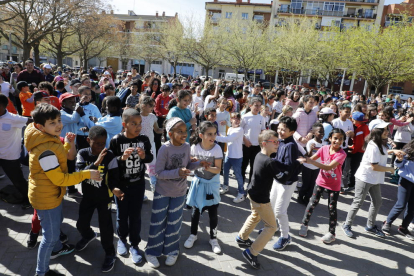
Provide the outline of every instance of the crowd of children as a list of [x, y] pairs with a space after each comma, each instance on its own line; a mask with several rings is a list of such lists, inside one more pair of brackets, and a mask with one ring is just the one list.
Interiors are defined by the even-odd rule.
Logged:
[[[60, 83], [54, 87], [45, 82], [35, 90], [22, 80], [17, 84], [22, 113], [18, 115], [13, 103], [5, 94], [0, 94], [0, 138], [4, 141], [0, 148], [0, 165], [23, 197], [23, 208], [35, 208], [27, 247], [35, 248], [40, 231], [42, 235], [37, 257], [36, 275], [62, 275], [49, 269], [49, 261], [60, 256], [83, 250], [98, 236], [90, 226], [93, 213], [97, 209], [101, 244], [106, 254], [101, 270], [108, 273], [114, 266], [117, 255], [130, 257], [135, 265], [143, 261], [139, 248], [142, 230], [149, 231], [144, 257], [152, 268], [160, 267], [158, 257], [166, 255], [166, 266], [174, 266], [179, 256], [183, 210], [186, 206], [192, 210], [190, 235], [182, 246], [192, 248], [197, 239], [200, 215], [207, 210], [210, 223], [210, 243], [213, 253], [220, 254], [222, 250], [218, 240], [219, 208], [221, 196], [229, 192], [229, 176], [232, 167], [237, 183], [237, 193], [232, 201], [237, 204], [249, 198], [251, 212], [236, 238], [237, 244], [248, 248], [241, 253], [252, 267], [261, 268], [257, 257], [279, 228], [280, 236], [272, 247], [276, 250], [283, 250], [291, 243], [288, 210], [294, 192], [298, 191], [297, 202], [306, 206], [298, 235], [306, 238], [312, 213], [326, 191], [328, 200], [328, 232], [321, 238], [325, 244], [336, 240], [337, 204], [341, 193], [354, 192], [354, 198], [345, 221], [341, 226], [346, 236], [353, 237], [352, 223], [368, 193], [371, 200], [365, 231], [380, 237], [390, 235], [391, 226], [401, 212], [406, 210], [399, 232], [413, 241], [414, 195], [412, 188], [414, 169], [414, 144], [412, 139], [414, 110], [411, 102], [397, 109], [374, 95], [367, 101], [355, 94], [351, 97], [345, 93], [331, 95], [324, 91], [296, 90], [290, 84], [264, 93], [260, 84], [237, 87], [234, 83], [210, 82], [194, 79], [189, 82], [163, 76], [159, 79], [152, 73], [144, 78], [146, 86], [139, 80], [134, 80], [128, 75], [126, 81], [115, 84], [106, 71], [99, 91], [92, 92], [89, 75], [73, 76], [70, 92]], [[76, 245], [67, 244], [67, 235], [61, 232], [63, 198], [67, 191], [67, 196], [81, 198], [76, 226], [80, 235]], [[382, 226], [377, 225], [376, 218], [382, 204], [381, 187], [388, 171], [399, 184], [397, 201]], [[150, 226], [142, 228], [141, 211], [145, 195], [145, 175], [146, 171], [153, 195]], [[111, 207], [113, 200], [116, 205], [115, 229], [118, 239], [115, 247]], [[265, 226], [253, 242], [249, 236], [261, 220]], [[30, 170], [28, 182], [24, 177], [20, 165], [25, 160]], [[393, 154], [391, 167], [386, 166], [388, 154]], [[82, 194], [73, 186], [80, 183]], [[188, 188], [187, 179], [190, 175], [193, 180]], [[190, 85], [189, 89], [180, 89], [180, 85]]]

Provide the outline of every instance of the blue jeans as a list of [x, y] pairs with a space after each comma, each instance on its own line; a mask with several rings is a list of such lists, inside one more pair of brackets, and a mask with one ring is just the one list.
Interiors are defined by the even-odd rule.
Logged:
[[180, 197], [167, 197], [155, 192], [153, 202], [148, 241], [145, 254], [158, 257], [162, 255], [179, 255], [179, 250], [180, 233], [182, 222], [183, 209], [185, 202], [185, 195]]
[[398, 186], [397, 201], [391, 210], [387, 218], [387, 223], [392, 224], [398, 217], [405, 208], [405, 211], [401, 227], [407, 228], [409, 224], [413, 221], [414, 215], [414, 196], [413, 183], [406, 179], [401, 177], [400, 182]]
[[238, 185], [238, 192], [239, 194], [243, 194], [245, 193], [244, 188], [244, 183], [241, 171], [242, 167], [243, 158], [230, 158], [226, 155], [224, 162], [224, 172], [223, 170], [224, 181], [223, 185], [228, 187], [229, 183], [229, 172], [231, 167], [233, 167], [233, 169]]
[[56, 252], [62, 249], [62, 245], [59, 239], [60, 237], [60, 228], [63, 220], [62, 207], [62, 202], [59, 206], [53, 209], [45, 210], [37, 210], [37, 214], [42, 228], [42, 239], [38, 251], [36, 273], [41, 276], [45, 275], [45, 274], [49, 269], [50, 255], [51, 257], [52, 252]]

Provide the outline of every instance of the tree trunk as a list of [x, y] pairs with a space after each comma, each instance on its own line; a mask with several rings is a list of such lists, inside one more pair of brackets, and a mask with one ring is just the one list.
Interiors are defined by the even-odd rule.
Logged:
[[32, 46], [30, 45], [32, 44], [27, 43], [23, 43], [23, 62], [24, 62], [30, 58], [30, 54]]
[[83, 54], [83, 66], [85, 69], [86, 71], [88, 67], [88, 63], [87, 54], [85, 51]]
[[203, 67], [205, 71], [205, 75], [208, 76], [208, 73], [211, 68], [210, 66], [203, 66]]
[[56, 54], [57, 64], [58, 68], [59, 66], [62, 67], [63, 67], [63, 57], [64, 59], [62, 51], [58, 50]]
[[34, 57], [35, 63], [35, 64], [40, 65], [40, 52], [39, 48], [40, 44], [36, 43], [33, 46]]

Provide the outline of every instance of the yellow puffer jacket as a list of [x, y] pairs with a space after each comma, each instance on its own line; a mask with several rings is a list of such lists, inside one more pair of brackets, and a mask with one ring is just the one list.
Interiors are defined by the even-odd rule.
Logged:
[[[25, 130], [25, 145], [29, 153], [29, 166], [30, 170], [29, 179], [29, 190], [28, 194], [29, 200], [33, 208], [40, 210], [48, 210], [58, 207], [61, 203], [66, 190], [66, 186], [72, 186], [86, 179], [90, 178], [90, 171], [84, 171], [71, 174], [68, 174], [67, 161], [67, 150], [71, 148], [69, 144], [63, 145], [59, 137], [53, 136], [38, 130], [32, 122]], [[48, 163], [54, 166], [45, 172], [40, 163], [39, 158], [46, 153], [49, 153], [48, 159]]]

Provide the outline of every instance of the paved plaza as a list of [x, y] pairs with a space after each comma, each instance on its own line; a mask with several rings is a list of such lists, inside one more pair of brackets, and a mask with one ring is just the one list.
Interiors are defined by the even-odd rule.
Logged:
[[[316, 208], [309, 226], [308, 238], [299, 237], [298, 232], [305, 207], [296, 202], [296, 193], [292, 198], [289, 210], [292, 244], [283, 251], [277, 252], [271, 249], [276, 237], [266, 246], [259, 258], [262, 268], [254, 271], [242, 258], [242, 249], [236, 245], [235, 236], [250, 212], [248, 200], [238, 205], [232, 202], [236, 192], [237, 182], [232, 178], [230, 182], [231, 188], [229, 193], [223, 196], [219, 209], [219, 232], [218, 237], [223, 253], [217, 255], [212, 252], [209, 242], [209, 223], [208, 214], [204, 214], [200, 221], [198, 239], [192, 249], [185, 249], [183, 245], [190, 232], [190, 210], [184, 210], [183, 224], [181, 231], [181, 253], [175, 266], [167, 268], [164, 264], [165, 257], [160, 258], [161, 268], [151, 269], [145, 262], [135, 266], [129, 258], [118, 257], [115, 267], [108, 275], [175, 275], [192, 276], [239, 275], [403, 275], [414, 275], [414, 243], [398, 234], [396, 230], [402, 219], [397, 219], [392, 228], [392, 236], [383, 239], [372, 236], [364, 231], [369, 204], [369, 196], [357, 215], [353, 229], [357, 238], [347, 238], [339, 226], [337, 228], [337, 240], [329, 245], [323, 244], [320, 239], [327, 231], [328, 214], [327, 199], [321, 199], [321, 204]], [[13, 205], [0, 201], [0, 275], [28, 275], [33, 276], [35, 272], [37, 249], [28, 250], [26, 246], [33, 209], [22, 210], [19, 205]], [[51, 268], [67, 275], [103, 275], [100, 270], [104, 257], [104, 253], [99, 240], [95, 240], [83, 251], [51, 260]], [[69, 236], [69, 242], [75, 244], [80, 238], [76, 225], [79, 202], [65, 197], [63, 205], [65, 218], [61, 229]], [[396, 200], [397, 186], [387, 182], [382, 187], [383, 202], [378, 219], [378, 224], [383, 221]], [[144, 249], [147, 241], [152, 201], [152, 196], [147, 182], [147, 193], [149, 201], [144, 203], [142, 213], [142, 228], [140, 250]], [[340, 196], [338, 207], [338, 225], [343, 223], [352, 200], [353, 194]], [[99, 232], [96, 212], [92, 220], [93, 229]], [[0, 189], [11, 183], [6, 177], [0, 180]], [[260, 224], [256, 231], [252, 233], [253, 240], [257, 235]], [[24, 166], [24, 171], [28, 174], [28, 168]], [[115, 223], [115, 213], [112, 219]]]

